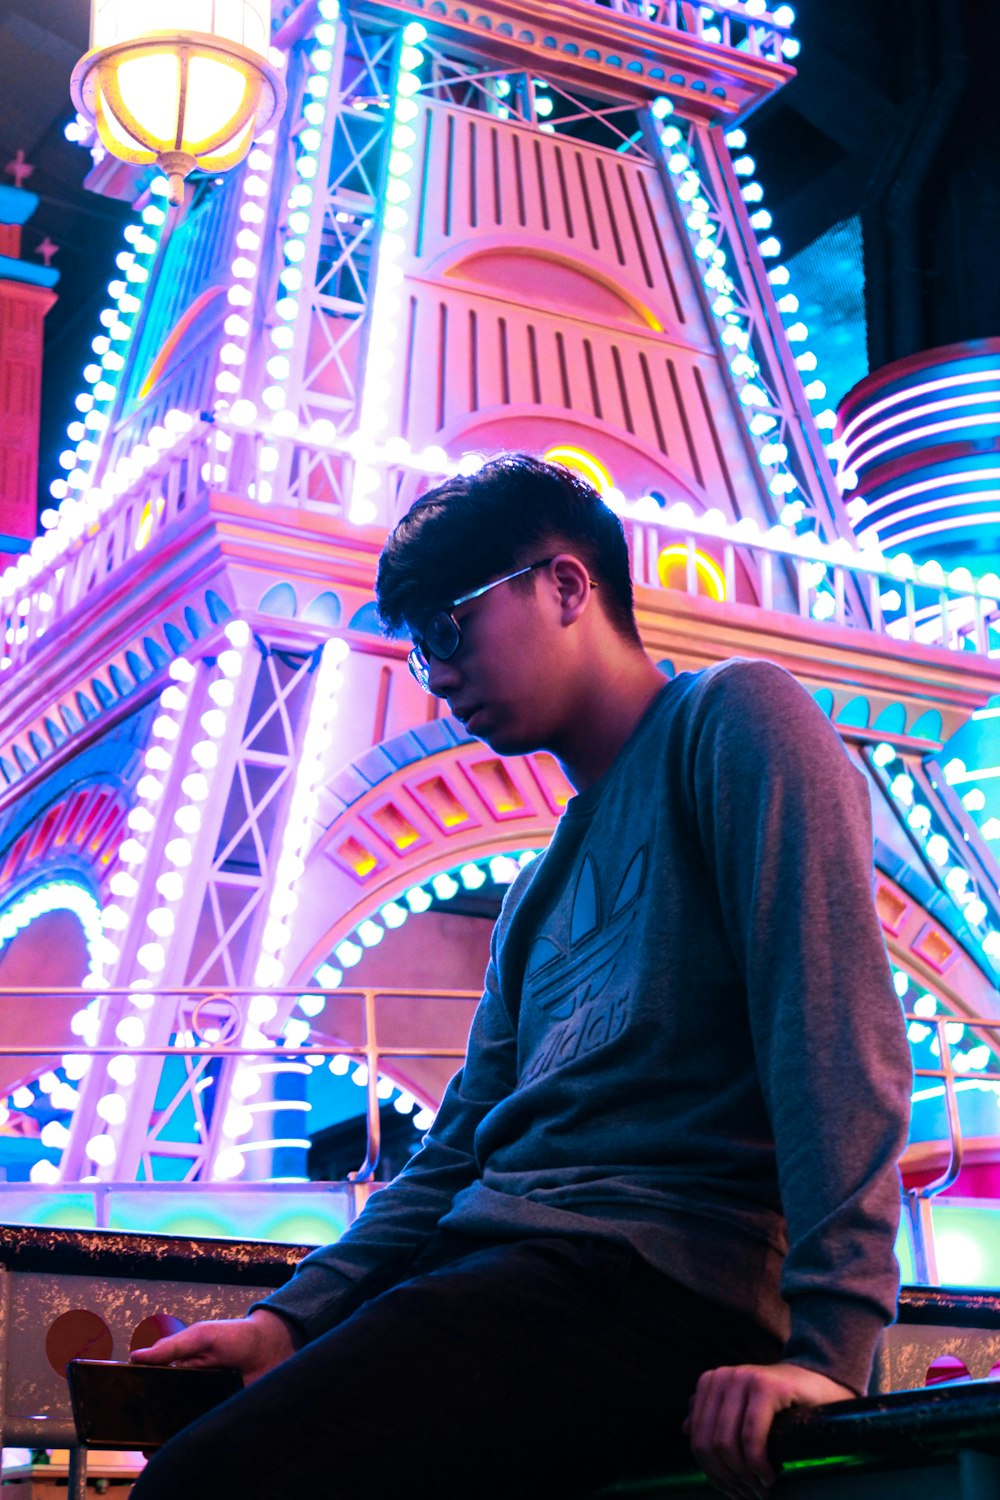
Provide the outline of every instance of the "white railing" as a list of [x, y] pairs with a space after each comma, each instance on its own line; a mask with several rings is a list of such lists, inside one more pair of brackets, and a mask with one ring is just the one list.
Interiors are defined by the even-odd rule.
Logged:
[[[338, 1056], [366, 1066], [363, 1089], [367, 1144], [365, 1158], [350, 1180], [360, 1188], [373, 1180], [381, 1152], [380, 1078], [393, 1075], [393, 1064], [443, 1060], [457, 1064], [464, 1055], [464, 1046], [390, 1045], [380, 1035], [382, 1002], [404, 999], [445, 1004], [476, 1002], [479, 992], [345, 987], [330, 991], [310, 990], [317, 998], [355, 1003], [357, 1042], [306, 1040], [293, 1045], [247, 1046], [238, 1040], [249, 1017], [249, 1006], [260, 991], [209, 989], [160, 989], [156, 1004], [172, 1006], [180, 1028], [168, 1045], [123, 1048], [120, 1043], [87, 1045], [82, 1038], [40, 1034], [22, 1044], [0, 1043], [0, 1060], [25, 1059], [26, 1077], [39, 1073], [38, 1059], [54, 1070], [68, 1056], [96, 1060], [125, 1053], [137, 1061], [184, 1057], [202, 1073], [210, 1060], [241, 1059], [264, 1062], [301, 1058], [326, 1059]], [[945, 1122], [943, 1137], [935, 1140], [943, 1166], [931, 1182], [906, 1190], [904, 1200], [912, 1236], [917, 1280], [932, 1284], [937, 1281], [931, 1205], [935, 1197], [958, 1183], [966, 1152], [959, 1097], [964, 1091], [987, 1089], [1000, 1096], [1000, 1019], [976, 1017], [943, 1011], [930, 1016], [906, 1011], [914, 1046], [930, 1042], [936, 1063], [914, 1067], [915, 1101], [937, 1096], [942, 1100]], [[19, 1015], [38, 1012], [47, 1003], [92, 1005], [98, 997], [89, 989], [26, 989], [0, 988], [0, 1023], [7, 1005]], [[134, 990], [102, 990], [100, 998], [134, 998]], [[268, 991], [279, 1001], [292, 1002], [303, 990]], [[970, 1036], [985, 1055], [977, 1058], [967, 1050]], [[264, 1184], [232, 1183], [230, 1191]], [[221, 1185], [210, 1181], [203, 1190], [214, 1194]], [[120, 1182], [106, 1185], [121, 1193], [128, 1185]], [[147, 1184], [137, 1183], [129, 1191], [146, 1191]], [[76, 1190], [77, 1184], [67, 1181], [60, 1186]], [[274, 1099], [274, 1109], [282, 1109], [282, 1100]], [[164, 1184], [148, 1183], [150, 1192]], [[1000, 1134], [995, 1145], [1000, 1159]], [[425, 1096], [423, 1106], [435, 1104]]]
[[672, 571], [670, 585], [689, 594], [704, 593], [703, 572], [714, 564], [720, 586], [716, 594], [732, 602], [741, 598], [739, 561], [744, 565], [746, 581], [742, 601], [760, 608], [842, 626], [859, 625], [848, 608], [849, 581], [853, 583], [867, 606], [871, 630], [898, 639], [986, 654], [1000, 646], [1000, 637], [991, 637], [991, 629], [1000, 626], [1000, 580], [994, 574], [977, 581], [966, 568], [946, 574], [937, 562], [918, 566], [908, 557], [886, 558], [879, 551], [857, 549], [845, 538], [827, 545], [812, 535], [797, 535], [779, 524], [764, 532], [750, 516], [730, 525], [720, 511], [695, 516], [685, 501], [663, 508], [648, 500], [619, 507], [631, 534], [633, 582], [649, 587], [661, 588], [660, 560], [666, 548], [683, 548], [683, 571]]
[[650, 22], [693, 36], [699, 40], [745, 51], [751, 56], [778, 62], [783, 61], [783, 44], [789, 37], [790, 17], [785, 21], [782, 11], [789, 7], [766, 6], [759, 0], [713, 0], [708, 4], [691, 4], [684, 0], [584, 0], [584, 3], [600, 6], [627, 17]]
[[[374, 1179], [381, 1152], [381, 1107], [394, 1091], [409, 1098], [409, 1112], [434, 1111], [439, 1101], [423, 1086], [393, 1080], [398, 1073], [405, 1079], [413, 1065], [444, 1061], [452, 1072], [464, 1057], [466, 1039], [461, 1020], [456, 1023], [461, 1034], [452, 1045], [428, 1045], [418, 1039], [390, 1042], [385, 1039], [384, 1009], [403, 1000], [419, 1005], [472, 1005], [480, 999], [480, 991], [432, 990], [402, 987], [253, 990], [159, 986], [148, 1014], [166, 1006], [174, 1032], [167, 1044], [131, 1045], [99, 1039], [103, 1012], [117, 1003], [137, 1001], [135, 989], [102, 986], [98, 994], [93, 988], [0, 988], [0, 1037], [15, 1029], [6, 1017], [32, 1015], [34, 1031], [21, 1043], [0, 1042], [0, 1063], [9, 1062], [10, 1084], [67, 1067], [77, 1075], [78, 1094], [95, 1062], [127, 1055], [141, 1068], [169, 1059], [184, 1059], [188, 1067], [171, 1104], [159, 1103], [159, 1116], [169, 1120], [177, 1103], [206, 1077], [209, 1062], [231, 1059], [262, 1067], [308, 1059], [314, 1067], [343, 1058], [345, 1075], [350, 1066], [363, 1065], [363, 1075], [356, 1081], [366, 1122], [366, 1155], [350, 1179], [360, 1185]], [[324, 1006], [335, 1000], [343, 1022], [356, 1037], [354, 1041], [310, 1035], [294, 1042], [279, 1034], [265, 1036], [253, 1022], [253, 1006], [265, 996], [273, 1000], [285, 1024], [289, 1011], [302, 996]], [[57, 1006], [63, 1016], [76, 1005], [69, 1034], [54, 1035], [55, 1025], [45, 1020], [45, 1007]], [[202, 1160], [208, 1142], [191, 1140], [191, 1161]], [[170, 1152], [172, 1142], [151, 1138], [148, 1148], [155, 1154], [158, 1143]], [[276, 1096], [271, 1107], [278, 1112], [286, 1105]], [[24, 1059], [25, 1074], [19, 1078], [17, 1060]], [[16, 1028], [23, 1035], [28, 1028], [19, 1021]], [[244, 1037], [250, 1027], [255, 1035], [251, 1042]]]
[[[262, 516], [268, 511], [265, 496], [284, 496], [284, 503], [344, 519], [350, 467], [357, 458], [383, 467], [389, 499], [383, 522], [391, 524], [398, 510], [401, 484], [414, 474], [436, 480], [462, 469], [437, 446], [417, 452], [397, 440], [361, 454], [355, 434], [342, 438], [326, 422], [290, 435], [203, 421], [177, 433], [169, 450], [150, 452], [148, 466], [116, 470], [95, 498], [83, 502], [57, 531], [48, 533], [0, 577], [0, 674], [27, 665], [40, 639], [141, 551], [153, 545], [158, 534], [212, 490], [260, 499]], [[848, 608], [850, 579], [866, 602], [872, 631], [959, 651], [991, 652], [997, 644], [990, 630], [999, 624], [1000, 578], [993, 574], [977, 581], [965, 567], [945, 573], [938, 563], [915, 564], [907, 557], [886, 558], [876, 548], [859, 549], [843, 538], [829, 545], [779, 525], [763, 531], [751, 517], [731, 524], [719, 510], [696, 515], [685, 501], [664, 507], [648, 497], [632, 503], [612, 496], [630, 535], [635, 582], [660, 588], [659, 560], [665, 546], [684, 546], [688, 565], [671, 576], [670, 587], [699, 594], [706, 556], [713, 556], [724, 580], [725, 599], [738, 598], [737, 577], [745, 572], [752, 594], [745, 602], [801, 618], [857, 625]]]

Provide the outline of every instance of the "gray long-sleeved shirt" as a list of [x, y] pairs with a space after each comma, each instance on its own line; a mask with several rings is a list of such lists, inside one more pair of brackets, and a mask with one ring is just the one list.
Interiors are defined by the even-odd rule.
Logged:
[[788, 673], [764, 661], [734, 661], [679, 677], [662, 690], [604, 778], [569, 802], [547, 852], [524, 869], [505, 900], [464, 1067], [453, 1079], [421, 1150], [337, 1243], [314, 1252], [266, 1303], [310, 1338], [334, 1324], [362, 1299], [397, 1278], [437, 1225], [498, 1239], [540, 1234], [599, 1234], [630, 1241], [644, 1258], [693, 1290], [749, 1314], [786, 1340], [784, 1356], [863, 1391], [879, 1330], [894, 1314], [898, 1277], [893, 1248], [899, 1210], [897, 1159], [905, 1140], [910, 1088], [909, 1050], [871, 894], [872, 843], [867, 788], [822, 713]]

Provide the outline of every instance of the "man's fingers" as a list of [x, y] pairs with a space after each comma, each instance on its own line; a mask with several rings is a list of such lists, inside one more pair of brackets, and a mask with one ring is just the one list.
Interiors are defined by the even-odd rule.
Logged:
[[195, 1325], [163, 1338], [153, 1345], [132, 1353], [131, 1360], [139, 1364], [160, 1365], [177, 1364], [181, 1365], [207, 1363], [211, 1358], [214, 1340], [209, 1330], [211, 1326]]
[[766, 1496], [776, 1477], [767, 1456], [767, 1441], [775, 1413], [792, 1405], [809, 1406], [850, 1398], [855, 1392], [826, 1376], [790, 1361], [764, 1366], [744, 1365], [718, 1368], [703, 1374], [696, 1387], [686, 1428], [694, 1457], [715, 1486], [736, 1497]]
[[756, 1388], [751, 1391], [745, 1404], [742, 1426], [741, 1442], [745, 1467], [754, 1478], [763, 1493], [774, 1483], [776, 1477], [767, 1455], [767, 1444], [774, 1416], [787, 1402], [776, 1403], [766, 1391]]
[[730, 1370], [714, 1370], [702, 1376], [696, 1389], [690, 1420], [689, 1435], [694, 1458], [714, 1485], [731, 1495], [749, 1500], [751, 1493], [743, 1476], [741, 1435], [745, 1397], [745, 1391], [741, 1382], [733, 1378], [737, 1372]]

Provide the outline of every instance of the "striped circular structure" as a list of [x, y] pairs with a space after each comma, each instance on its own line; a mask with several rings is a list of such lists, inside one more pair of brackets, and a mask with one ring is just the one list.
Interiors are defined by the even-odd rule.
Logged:
[[856, 385], [843, 400], [839, 409], [838, 433], [843, 447], [842, 468], [857, 474], [857, 492], [868, 505], [856, 524], [860, 541], [876, 541], [887, 551], [905, 550], [912, 555], [995, 557], [1000, 550], [997, 528], [1000, 524], [1000, 338], [986, 338], [927, 351], [887, 365]]

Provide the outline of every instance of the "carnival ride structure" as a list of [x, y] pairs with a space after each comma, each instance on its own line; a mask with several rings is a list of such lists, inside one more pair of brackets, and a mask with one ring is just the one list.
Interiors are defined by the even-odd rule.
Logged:
[[[1000, 897], [991, 833], [959, 794], [946, 745], [999, 690], [997, 576], [881, 551], [876, 529], [855, 535], [858, 423], [838, 436], [741, 123], [791, 76], [793, 13], [755, 0], [678, 1], [302, 0], [276, 17], [271, 55], [288, 88], [288, 112], [228, 177], [194, 179], [182, 209], [168, 209], [162, 176], [95, 154], [91, 186], [135, 203], [43, 534], [0, 581], [0, 986], [4, 994], [5, 1220], [323, 1239], [348, 1221], [376, 1177], [387, 1119], [402, 1118], [415, 1141], [461, 1054], [503, 886], [543, 847], [571, 790], [546, 754], [502, 760], [422, 694], [406, 672], [407, 643], [380, 633], [373, 603], [374, 566], [386, 531], [422, 488], [501, 449], [531, 449], [583, 471], [623, 515], [644, 644], [666, 677], [737, 654], [766, 656], [790, 668], [829, 715], [872, 788], [878, 905], [919, 1068], [908, 1253], [934, 1279], [931, 1196], [954, 1183], [962, 1134], [972, 1138], [976, 1192], [991, 1197], [998, 1091], [992, 1023], [999, 1023]], [[350, 1180], [310, 1185], [307, 1154], [322, 1133], [362, 1112], [367, 1146]], [[981, 1220], [961, 1253], [990, 1256]]]

